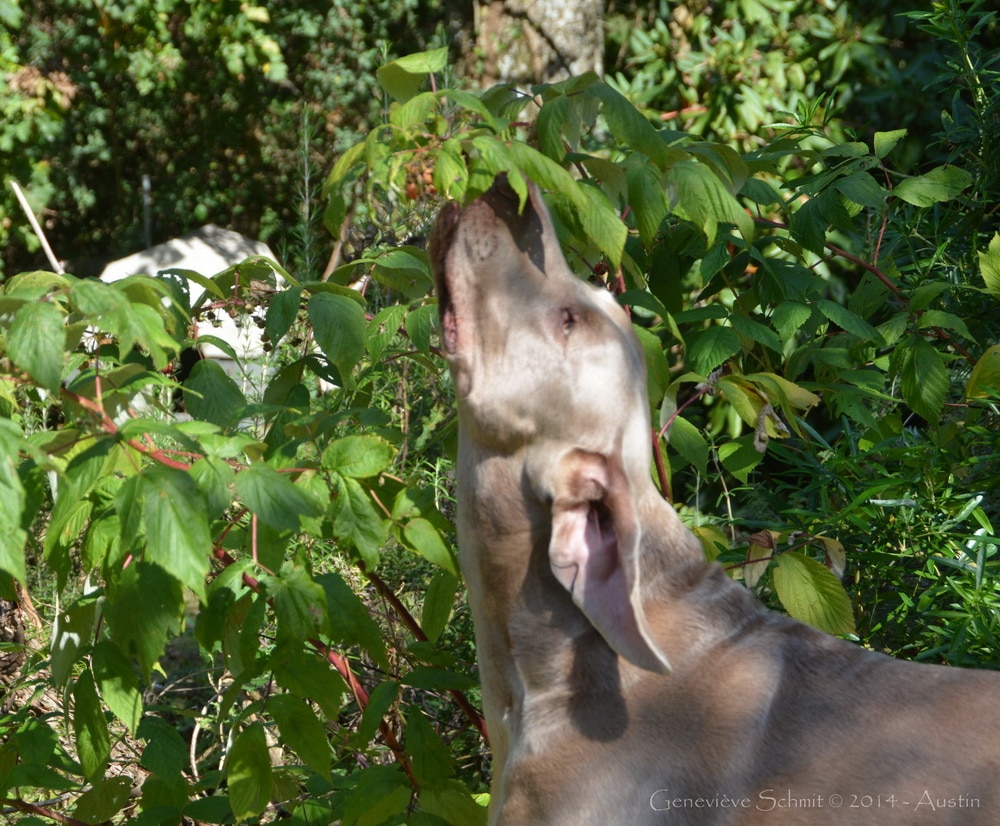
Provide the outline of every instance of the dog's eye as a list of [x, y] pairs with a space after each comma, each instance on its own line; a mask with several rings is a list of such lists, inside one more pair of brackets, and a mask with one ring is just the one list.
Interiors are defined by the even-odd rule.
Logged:
[[569, 337], [570, 334], [576, 322], [576, 315], [572, 309], [564, 306], [561, 311], [561, 323], [562, 331], [565, 337]]

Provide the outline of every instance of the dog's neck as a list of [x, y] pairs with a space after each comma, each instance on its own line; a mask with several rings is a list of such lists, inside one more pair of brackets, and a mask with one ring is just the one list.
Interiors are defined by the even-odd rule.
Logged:
[[[595, 630], [552, 573], [548, 553], [551, 529], [551, 504], [540, 501], [526, 479], [523, 455], [494, 453], [462, 441], [457, 484], [461, 491], [458, 519], [460, 557], [477, 635], [477, 651], [495, 769], [502, 773], [510, 748], [527, 742], [528, 732], [544, 738], [554, 729], [590, 726], [603, 715], [558, 720], [546, 713], [549, 725], [541, 726], [533, 713], [538, 709], [581, 709], [590, 703], [606, 710], [619, 703], [627, 684], [655, 676], [620, 659]], [[701, 627], [694, 610], [697, 600], [685, 599], [684, 590], [696, 587], [708, 571], [700, 545], [651, 483], [637, 494], [645, 532], [641, 570], [644, 597], [657, 612], [651, 617], [655, 634], [669, 659], [679, 666], [686, 652], [680, 641], [690, 642], [690, 629]], [[605, 711], [604, 722], [615, 723]], [[597, 738], [614, 732], [595, 732]], [[581, 702], [581, 690], [590, 698]]]

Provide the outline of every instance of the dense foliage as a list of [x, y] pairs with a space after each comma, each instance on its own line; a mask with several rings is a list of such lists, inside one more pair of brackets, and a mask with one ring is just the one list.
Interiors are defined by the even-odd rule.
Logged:
[[[659, 450], [651, 472], [704, 542], [705, 551], [780, 609], [875, 648], [934, 661], [995, 667], [1000, 614], [996, 489], [1000, 474], [999, 234], [997, 230], [1000, 61], [989, 48], [999, 24], [983, 3], [954, 0], [892, 23], [946, 56], [926, 78], [951, 101], [939, 124], [878, 121], [857, 133], [834, 115], [862, 86], [825, 84], [825, 60], [841, 64], [835, 79], [887, 77], [894, 65], [874, 29], [840, 26], [861, 44], [845, 58], [803, 23], [801, 3], [743, 1], [738, 24], [702, 30], [706, 18], [692, 18], [684, 36], [702, 55], [750, 66], [782, 37], [788, 62], [758, 67], [759, 114], [709, 99], [712, 90], [751, 89], [737, 72], [720, 84], [666, 51], [670, 28], [627, 29], [636, 11], [618, 10], [617, 71], [522, 91], [501, 87], [476, 92], [451, 79], [445, 48], [388, 61], [369, 77], [387, 102], [365, 133], [347, 141], [324, 184], [325, 222], [332, 236], [370, 239], [324, 282], [318, 268], [251, 259], [211, 278], [167, 273], [109, 284], [36, 270], [7, 278], [0, 294], [0, 514], [0, 598], [39, 603], [40, 625], [0, 652], [23, 659], [0, 714], [0, 793], [20, 822], [234, 822], [474, 824], [483, 821], [488, 768], [477, 705], [470, 623], [462, 600], [449, 523], [454, 416], [433, 336], [435, 313], [427, 257], [418, 242], [444, 198], [469, 200], [503, 171], [520, 193], [528, 176], [545, 188], [573, 268], [612, 290], [630, 310], [646, 354]], [[279, 16], [224, 4], [188, 4], [191, 40], [199, 42], [195, 20], [238, 20], [245, 29], [204, 31], [225, 69], [205, 78], [235, 96], [233, 77], [279, 84], [294, 72], [285, 43], [272, 50], [267, 35]], [[225, 313], [261, 328], [270, 354], [230, 375], [212, 360], [176, 373], [194, 321]], [[145, 95], [169, 97], [171, 42], [181, 3], [122, 8], [122, 43], [145, 27], [166, 65], [128, 65], [129, 84], [146, 77]], [[53, 86], [23, 122], [63, 134]], [[232, 209], [278, 208], [229, 178], [250, 200], [233, 205], [204, 180], [183, 185]], [[38, 164], [37, 136], [25, 131], [17, 163]], [[16, 4], [0, 1], [0, 20], [23, 26]], [[317, 241], [315, 220], [300, 222], [302, 250]], [[18, 76], [32, 63], [0, 41]], [[232, 157], [220, 175], [256, 173]]]

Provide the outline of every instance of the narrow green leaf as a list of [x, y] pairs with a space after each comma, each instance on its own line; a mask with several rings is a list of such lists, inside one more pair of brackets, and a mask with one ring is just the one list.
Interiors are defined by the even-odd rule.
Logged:
[[738, 312], [734, 312], [729, 316], [732, 327], [741, 335], [767, 347], [776, 353], [782, 353], [782, 341], [773, 330], [758, 321]]
[[91, 783], [99, 782], [109, 761], [111, 745], [107, 724], [93, 678], [89, 670], [85, 670], [75, 681], [73, 689], [74, 706], [72, 715], [78, 757], [85, 776]]
[[14, 365], [23, 370], [39, 385], [54, 394], [58, 394], [63, 363], [65, 337], [63, 315], [55, 304], [42, 300], [23, 305], [15, 314], [7, 336], [6, 347], [7, 354]]
[[165, 467], [156, 467], [145, 470], [140, 478], [144, 499], [143, 516], [146, 530], [147, 560], [154, 562], [199, 596], [204, 597], [205, 580], [210, 567], [212, 544], [205, 504], [194, 482], [186, 472]]
[[102, 640], [95, 646], [92, 657], [92, 666], [97, 684], [107, 706], [121, 722], [125, 724], [131, 734], [135, 735], [139, 725], [143, 707], [141, 694], [133, 665], [117, 645], [107, 640]]
[[970, 173], [960, 167], [945, 165], [936, 168], [925, 174], [904, 180], [897, 184], [893, 192], [896, 196], [909, 203], [919, 207], [927, 207], [939, 202], [951, 200], [972, 184], [973, 179]]
[[22, 439], [20, 429], [11, 421], [0, 418], [0, 525], [8, 526], [6, 530], [0, 531], [0, 571], [4, 571], [22, 584], [26, 582], [26, 571], [24, 550], [28, 534], [22, 527], [26, 502], [26, 492], [18, 473], [19, 451]]
[[458, 567], [452, 550], [445, 544], [436, 528], [428, 520], [421, 518], [415, 518], [408, 521], [404, 527], [403, 532], [407, 544], [414, 550], [429, 561], [448, 571], [458, 577]]
[[665, 189], [656, 170], [647, 164], [634, 164], [627, 169], [628, 195], [628, 202], [635, 214], [635, 218], [642, 242], [647, 248], [651, 246], [667, 213], [668, 208]]
[[265, 330], [272, 345], [277, 345], [289, 330], [296, 319], [300, 306], [302, 289], [298, 287], [290, 287], [276, 293], [268, 303], [265, 320]]
[[900, 386], [904, 401], [919, 415], [933, 424], [938, 423], [949, 386], [948, 377], [943, 357], [929, 342], [922, 338], [914, 338], [909, 345], [903, 349], [900, 371]]
[[455, 604], [455, 599], [459, 583], [459, 579], [454, 574], [440, 567], [431, 579], [425, 594], [421, 617], [421, 627], [430, 642], [435, 642], [446, 627]]
[[602, 104], [602, 112], [610, 130], [618, 143], [646, 155], [662, 170], [666, 170], [673, 164], [690, 156], [686, 152], [669, 147], [663, 136], [635, 106], [619, 92], [603, 82], [591, 84], [586, 93], [599, 99]]
[[437, 316], [437, 306], [433, 304], [425, 304], [407, 313], [405, 320], [405, 329], [413, 345], [422, 353], [429, 354], [432, 340], [432, 333]]
[[323, 723], [304, 700], [289, 694], [280, 694], [269, 697], [265, 710], [272, 714], [278, 726], [283, 741], [315, 772], [329, 781], [332, 759], [332, 753]]
[[837, 577], [823, 565], [815, 560], [802, 554], [788, 551], [777, 555], [773, 571], [773, 578], [775, 590], [783, 606], [794, 617], [831, 634], [846, 635], [856, 633], [850, 599]]
[[881, 336], [870, 324], [846, 308], [828, 299], [821, 299], [816, 304], [817, 309], [828, 319], [849, 333], [867, 341], [881, 342]]
[[313, 295], [306, 305], [317, 343], [329, 362], [336, 366], [343, 380], [348, 381], [351, 371], [365, 353], [365, 310], [354, 301], [344, 296], [324, 292]]
[[235, 738], [226, 760], [226, 771], [231, 807], [237, 821], [255, 819], [264, 811], [270, 800], [273, 781], [270, 761], [264, 729], [261, 723], [253, 722]]
[[415, 777], [422, 788], [441, 786], [454, 773], [454, 766], [449, 749], [432, 727], [422, 711], [415, 709], [408, 715], [405, 736], [405, 748], [411, 759], [411, 767]]
[[433, 174], [434, 185], [442, 197], [449, 199], [461, 200], [464, 195], [468, 183], [469, 173], [461, 148], [461, 144], [455, 139], [449, 139], [443, 143], [436, 159]]
[[691, 160], [676, 162], [670, 169], [666, 177], [671, 188], [670, 200], [677, 215], [691, 222], [703, 232], [709, 245], [713, 244], [720, 224], [734, 224], [746, 240], [753, 238], [753, 222], [743, 207], [725, 185], [705, 164]]
[[299, 530], [301, 517], [314, 517], [322, 513], [322, 508], [299, 487], [294, 484], [288, 475], [280, 473], [270, 466], [258, 463], [251, 465], [236, 475], [235, 483], [240, 499], [263, 522], [279, 530]]
[[52, 638], [50, 644], [50, 670], [53, 684], [60, 690], [65, 688], [71, 677], [80, 651], [92, 641], [98, 616], [98, 602], [93, 596], [83, 596], [70, 606], [59, 611], [54, 620]]
[[707, 464], [709, 456], [709, 445], [698, 428], [684, 418], [678, 416], [674, 418], [667, 433], [668, 444], [697, 469], [703, 475], [707, 473]]
[[941, 328], [955, 332], [969, 340], [974, 339], [965, 322], [961, 317], [945, 311], [932, 309], [924, 312], [919, 319], [918, 329], [925, 329], [931, 327]]

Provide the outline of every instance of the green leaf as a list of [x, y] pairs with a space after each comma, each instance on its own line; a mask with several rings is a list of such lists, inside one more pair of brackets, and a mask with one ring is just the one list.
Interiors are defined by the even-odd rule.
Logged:
[[326, 595], [322, 586], [315, 582], [303, 568], [289, 564], [284, 567], [278, 576], [265, 575], [261, 580], [266, 588], [268, 596], [272, 599], [278, 623], [278, 641], [299, 643], [326, 633], [329, 626], [326, 609]]
[[424, 251], [412, 246], [404, 246], [389, 250], [377, 256], [373, 262], [372, 273], [379, 282], [399, 292], [411, 299], [418, 299], [425, 296], [432, 284], [432, 279], [429, 260]]
[[881, 342], [881, 335], [870, 324], [846, 308], [828, 299], [822, 299], [817, 302], [816, 306], [824, 316], [847, 332], [864, 340], [878, 343]]
[[878, 210], [884, 208], [889, 193], [879, 185], [871, 175], [866, 172], [858, 172], [839, 179], [833, 184], [833, 188], [849, 200], [858, 205]]
[[276, 293], [269, 301], [265, 319], [265, 330], [272, 345], [277, 345], [289, 330], [295, 321], [299, 310], [301, 298], [301, 287], [292, 287]]
[[330, 743], [327, 738], [325, 726], [305, 701], [290, 694], [276, 694], [267, 699], [266, 710], [272, 714], [277, 724], [283, 741], [314, 771], [329, 781], [332, 759]]
[[718, 448], [718, 455], [724, 469], [741, 481], [746, 484], [752, 471], [763, 460], [763, 455], [754, 446], [753, 441], [754, 437], [750, 434], [723, 444]]
[[667, 176], [673, 208], [677, 215], [691, 222], [703, 232], [709, 246], [713, 245], [720, 224], [734, 224], [745, 239], [750, 240], [753, 236], [753, 222], [743, 207], [724, 184], [705, 164], [691, 160], [677, 162], [670, 169]]
[[298, 530], [301, 517], [314, 517], [322, 513], [322, 508], [300, 488], [293, 483], [288, 474], [283, 474], [268, 465], [258, 464], [251, 465], [236, 475], [236, 488], [241, 500], [262, 522], [279, 530]]
[[324, 590], [331, 637], [335, 642], [345, 646], [360, 645], [384, 670], [389, 668], [384, 641], [378, 625], [372, 618], [365, 604], [338, 574], [329, 572], [315, 578]]
[[422, 711], [415, 709], [408, 715], [405, 736], [405, 748], [411, 759], [411, 767], [415, 777], [421, 787], [439, 787], [454, 773], [454, 766], [449, 749], [427, 720]]
[[133, 665], [117, 645], [107, 640], [102, 640], [95, 646], [92, 657], [92, 666], [97, 684], [107, 706], [134, 736], [139, 726], [143, 707], [141, 694]]
[[139, 561], [128, 566], [115, 582], [109, 583], [108, 599], [104, 608], [112, 638], [125, 653], [136, 658], [144, 677], [148, 679], [151, 670], [163, 652], [167, 640], [179, 633], [185, 606], [183, 591], [177, 579], [155, 564]]
[[636, 224], [643, 244], [648, 248], [652, 246], [663, 220], [666, 216], [668, 208], [666, 193], [658, 172], [648, 164], [634, 164], [627, 169], [628, 195], [628, 202], [635, 215]]
[[430, 354], [433, 328], [437, 318], [438, 305], [430, 304], [425, 304], [407, 313], [405, 320], [405, 329], [411, 341], [418, 350], [425, 354]]
[[783, 340], [787, 341], [802, 327], [812, 314], [812, 309], [807, 305], [793, 301], [783, 301], [774, 308], [771, 317], [771, 323], [778, 332]]
[[209, 571], [212, 549], [212, 542], [205, 505], [194, 482], [186, 472], [165, 467], [155, 467], [144, 471], [140, 478], [144, 499], [143, 516], [146, 530], [147, 560], [157, 564], [201, 597], [204, 597], [205, 579]]
[[307, 306], [308, 314], [313, 327], [316, 342], [330, 363], [335, 365], [343, 381], [348, 381], [352, 370], [365, 353], [365, 310], [355, 301], [344, 296], [324, 292], [313, 295]]
[[902, 180], [893, 191], [896, 196], [909, 203], [919, 207], [927, 207], [939, 202], [951, 200], [973, 183], [973, 177], [965, 170], [955, 166], [946, 165], [935, 168], [926, 174]]
[[487, 808], [485, 804], [480, 805], [462, 782], [456, 779], [450, 779], [433, 787], [421, 789], [420, 798], [420, 807], [422, 811], [439, 818], [445, 823], [460, 824], [464, 826], [487, 826]]
[[689, 157], [686, 152], [669, 147], [663, 136], [635, 106], [619, 92], [603, 82], [598, 82], [589, 87], [587, 93], [599, 99], [602, 104], [602, 112], [609, 129], [618, 143], [646, 155], [662, 170], [667, 170], [672, 164]]
[[1000, 299], [1000, 232], [997, 232], [991, 240], [987, 250], [978, 252], [978, 257], [980, 268], [980, 273], [985, 283], [987, 291], [996, 299]]
[[7, 354], [13, 364], [25, 372], [39, 385], [54, 394], [58, 394], [63, 363], [65, 335], [62, 313], [54, 303], [42, 300], [23, 305], [15, 314], [7, 336], [6, 347]]
[[443, 143], [436, 159], [433, 174], [434, 186], [443, 198], [461, 200], [468, 184], [469, 174], [460, 143], [455, 139], [449, 139]]
[[431, 579], [425, 594], [421, 617], [421, 627], [430, 642], [435, 642], [446, 627], [455, 605], [455, 599], [459, 583], [459, 579], [453, 574], [445, 569], [439, 568]]
[[397, 450], [393, 444], [378, 436], [363, 434], [342, 437], [333, 442], [324, 450], [321, 461], [321, 467], [333, 470], [344, 476], [354, 478], [368, 478], [376, 476], [389, 468], [396, 456]]
[[775, 590], [783, 606], [792, 616], [828, 633], [839, 635], [855, 634], [855, 626], [850, 599], [837, 577], [821, 563], [800, 553], [788, 551], [777, 555], [773, 571], [773, 579]]
[[376, 567], [378, 562], [378, 554], [385, 537], [385, 529], [383, 519], [375, 509], [370, 496], [354, 478], [340, 476], [336, 481], [336, 495], [331, 505], [334, 516], [333, 532], [338, 539], [346, 540], [353, 544], [361, 557], [370, 568]]
[[225, 765], [231, 807], [237, 821], [255, 819], [264, 811], [270, 801], [273, 778], [264, 728], [260, 722], [253, 722], [236, 737], [228, 754]]
[[734, 311], [730, 316], [730, 322], [733, 328], [741, 335], [767, 347], [777, 353], [782, 353], [782, 341], [772, 329], [750, 317]]
[[987, 349], [979, 358], [971, 373], [966, 386], [966, 398], [983, 398], [993, 395], [1000, 396], [1000, 344], [996, 344]]
[[714, 325], [705, 330], [689, 337], [687, 356], [692, 370], [702, 376], [706, 376], [728, 359], [740, 352], [740, 342], [738, 334], [730, 327]]
[[699, 429], [686, 419], [676, 416], [667, 432], [667, 443], [703, 475], [707, 473], [707, 464], [709, 456], [709, 446]]
[[220, 458], [213, 456], [207, 456], [193, 462], [189, 473], [204, 500], [208, 515], [213, 518], [219, 515], [232, 504], [233, 496], [231, 488], [235, 480], [235, 473], [230, 464]]
[[942, 310], [927, 310], [920, 317], [917, 329], [925, 329], [931, 327], [940, 328], [953, 331], [969, 340], [974, 340], [964, 320], [960, 317]]
[[[104, 823], [111, 822], [114, 815], [121, 811], [128, 802], [131, 795], [132, 779], [127, 776], [102, 778], [79, 797], [73, 809], [73, 817], [76, 821], [86, 823]], [[26, 818], [21, 818], [18, 823], [24, 826], [30, 821]]]
[[107, 724], [93, 678], [89, 670], [85, 670], [76, 680], [73, 689], [73, 726], [76, 739], [77, 754], [85, 777], [92, 783], [99, 782], [109, 762], [111, 745]]
[[452, 550], [444, 543], [439, 532], [428, 520], [417, 517], [409, 520], [404, 527], [403, 534], [407, 544], [419, 554], [429, 561], [458, 577], [458, 567]]
[[949, 386], [947, 371], [943, 357], [929, 342], [922, 338], [914, 338], [909, 345], [902, 349], [902, 362], [899, 370], [901, 391], [904, 401], [920, 416], [933, 424], [938, 423]]
[[26, 571], [24, 551], [28, 533], [21, 527], [26, 500], [26, 493], [18, 473], [19, 454], [21, 435], [19, 428], [10, 420], [0, 419], [0, 524], [8, 527], [0, 532], [0, 571], [5, 571], [22, 584], [26, 583]]
[[247, 404], [246, 399], [236, 382], [227, 374], [215, 359], [201, 359], [193, 367], [191, 373], [185, 382], [183, 391], [185, 408], [193, 418], [211, 422], [226, 430], [237, 424], [242, 417]]
[[887, 156], [895, 147], [901, 139], [905, 137], [907, 133], [907, 129], [899, 129], [888, 132], [876, 132], [874, 136], [874, 153], [877, 158], [881, 159]]
[[383, 89], [396, 101], [404, 102], [416, 94], [428, 75], [441, 71], [447, 65], [448, 51], [447, 46], [437, 49], [411, 54], [390, 62], [377, 69], [376, 76]]
[[85, 595], [70, 606], [57, 612], [53, 625], [53, 631], [50, 646], [50, 665], [52, 682], [60, 690], [64, 689], [69, 681], [80, 652], [93, 639], [96, 623], [99, 615], [97, 600], [92, 596]]
[[410, 782], [397, 766], [382, 766], [376, 765], [355, 774], [357, 784], [344, 811], [342, 818], [343, 823], [361, 825], [405, 822], [407, 818], [400, 817], [408, 809], [413, 791]]

